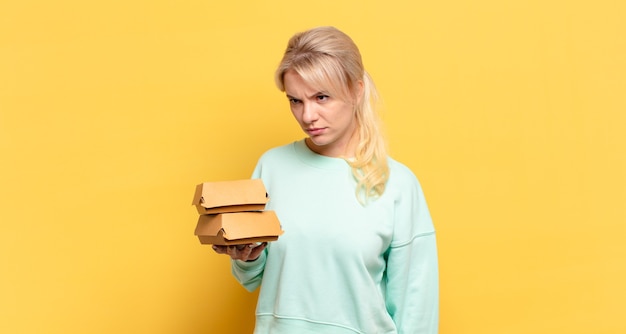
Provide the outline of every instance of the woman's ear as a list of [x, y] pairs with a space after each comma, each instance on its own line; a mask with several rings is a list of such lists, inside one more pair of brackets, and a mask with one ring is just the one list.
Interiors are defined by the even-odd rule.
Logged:
[[364, 93], [364, 89], [365, 89], [363, 80], [359, 80], [357, 83], [356, 92], [356, 103], [357, 105], [361, 104]]

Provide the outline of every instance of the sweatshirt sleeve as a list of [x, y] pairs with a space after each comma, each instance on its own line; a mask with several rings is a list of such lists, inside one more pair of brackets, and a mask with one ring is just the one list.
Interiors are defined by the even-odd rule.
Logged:
[[232, 274], [241, 285], [248, 291], [252, 292], [260, 286], [267, 256], [267, 248], [255, 261], [248, 262], [237, 260], [231, 260], [231, 266]]
[[438, 334], [439, 312], [439, 293], [437, 249], [435, 233], [430, 214], [419, 182], [416, 181], [396, 202], [394, 229], [394, 236], [387, 257], [386, 306], [396, 325], [400, 334]]

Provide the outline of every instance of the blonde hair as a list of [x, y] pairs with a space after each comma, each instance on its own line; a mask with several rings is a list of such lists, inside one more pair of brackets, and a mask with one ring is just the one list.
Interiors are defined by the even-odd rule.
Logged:
[[363, 95], [356, 107], [357, 133], [359, 139], [356, 149], [354, 159], [347, 160], [352, 169], [352, 173], [357, 182], [356, 193], [359, 201], [364, 204], [369, 198], [383, 195], [389, 175], [389, 171], [385, 141], [382, 135], [380, 121], [376, 112], [378, 95], [373, 81], [364, 68], [358, 47], [348, 35], [333, 27], [318, 27], [294, 35], [289, 41], [286, 50], [275, 75], [276, 84], [281, 91], [285, 92], [284, 75], [289, 70], [293, 70], [297, 73], [307, 82], [315, 86], [323, 88], [331, 94], [347, 101], [354, 101], [360, 82], [363, 82]]

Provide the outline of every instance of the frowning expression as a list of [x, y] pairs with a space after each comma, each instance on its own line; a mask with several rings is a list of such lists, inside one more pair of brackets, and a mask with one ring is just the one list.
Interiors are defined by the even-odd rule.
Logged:
[[354, 134], [356, 127], [355, 104], [333, 96], [329, 93], [312, 86], [303, 79], [299, 74], [292, 70], [287, 70], [284, 75], [283, 80], [286, 94], [290, 104], [291, 111], [301, 127], [308, 136], [306, 143], [315, 152], [319, 154], [334, 157], [351, 157], [354, 151]]

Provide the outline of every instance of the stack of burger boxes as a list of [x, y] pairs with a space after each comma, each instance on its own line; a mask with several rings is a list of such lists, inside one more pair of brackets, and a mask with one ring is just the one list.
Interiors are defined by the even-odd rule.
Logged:
[[197, 209], [199, 216], [195, 232], [201, 244], [228, 245], [235, 245], [275, 241], [283, 233], [278, 219], [274, 211], [265, 209], [266, 203], [270, 200], [261, 179], [246, 179], [242, 180], [211, 182], [206, 182], [196, 185], [193, 204]]

